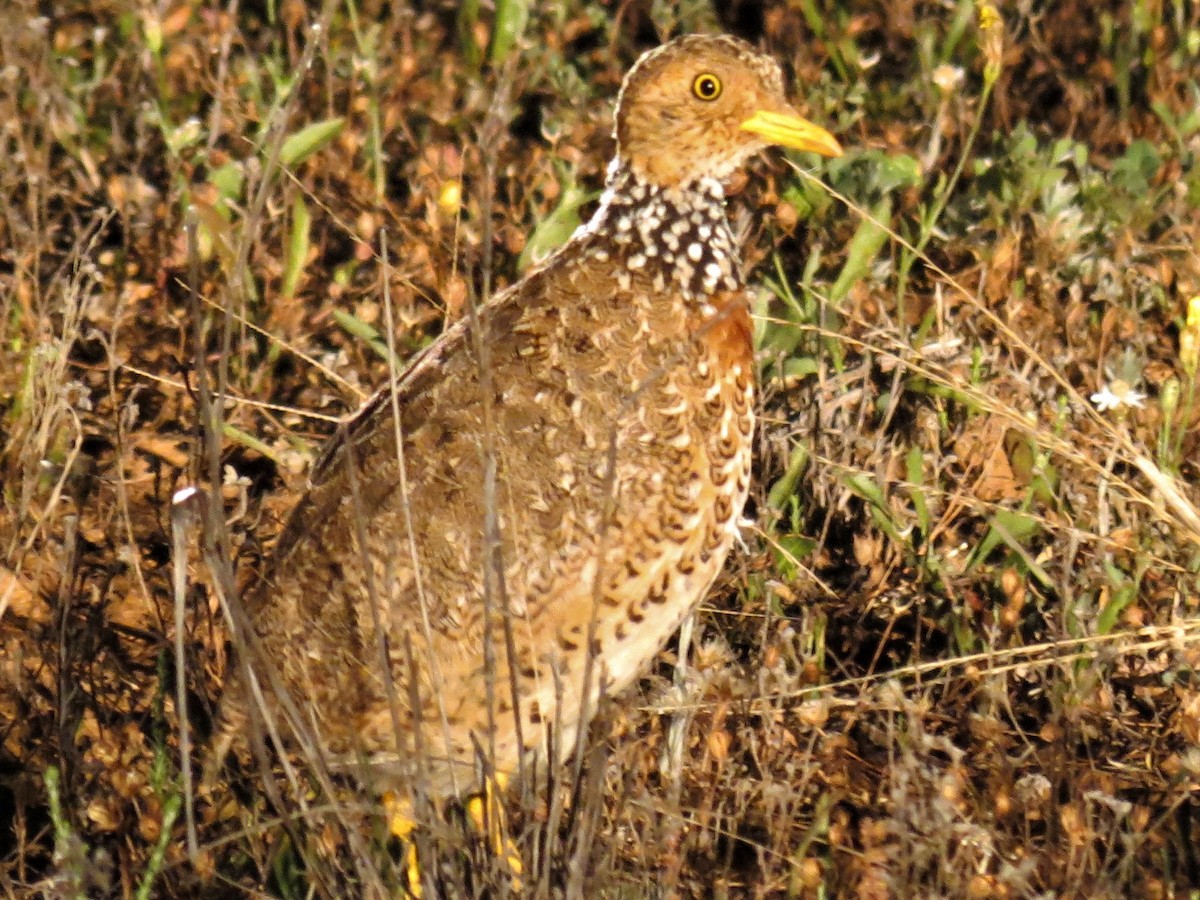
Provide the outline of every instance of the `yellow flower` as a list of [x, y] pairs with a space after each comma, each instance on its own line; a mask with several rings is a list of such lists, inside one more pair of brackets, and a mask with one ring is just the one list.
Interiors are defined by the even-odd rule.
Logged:
[[996, 7], [986, 0], [982, 0], [977, 5], [979, 28], [981, 38], [980, 45], [985, 59], [984, 76], [985, 85], [989, 87], [995, 83], [1001, 71], [1004, 46], [1004, 23]]
[[1188, 303], [1186, 322], [1179, 335], [1179, 357], [1184, 370], [1190, 378], [1195, 378], [1200, 360], [1200, 295], [1195, 295]]
[[439, 209], [448, 216], [456, 215], [460, 211], [462, 200], [462, 184], [456, 180], [448, 180], [441, 185], [437, 202]]

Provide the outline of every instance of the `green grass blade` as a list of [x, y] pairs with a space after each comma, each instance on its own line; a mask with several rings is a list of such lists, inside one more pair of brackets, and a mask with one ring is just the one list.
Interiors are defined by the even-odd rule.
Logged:
[[344, 117], [335, 117], [311, 124], [290, 135], [284, 140], [280, 152], [280, 161], [283, 166], [290, 168], [295, 167], [330, 144], [341, 132], [345, 122]]
[[489, 60], [493, 66], [502, 66], [523, 34], [529, 17], [529, 5], [527, 0], [496, 0], [496, 16], [493, 29]]
[[293, 204], [292, 224], [283, 280], [282, 293], [283, 298], [290, 298], [294, 296], [296, 288], [303, 273], [310, 245], [310, 232], [311, 218], [303, 196], [298, 194]]

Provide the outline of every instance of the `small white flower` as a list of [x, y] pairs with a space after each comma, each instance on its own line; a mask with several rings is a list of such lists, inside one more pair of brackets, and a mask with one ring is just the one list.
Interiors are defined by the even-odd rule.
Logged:
[[1147, 395], [1132, 388], [1130, 384], [1120, 379], [1115, 379], [1103, 387], [1099, 392], [1092, 394], [1090, 398], [1100, 412], [1104, 412], [1117, 409], [1121, 407], [1142, 408]]
[[226, 464], [223, 468], [223, 486], [248, 487], [251, 483], [249, 478], [240, 474], [232, 465]]
[[964, 72], [962, 68], [943, 64], [935, 68], [932, 74], [932, 79], [935, 85], [943, 95], [954, 95], [964, 80]]
[[172, 497], [172, 504], [177, 506], [181, 504], [185, 503], [198, 493], [198, 489], [194, 486], [188, 485], [176, 491]]

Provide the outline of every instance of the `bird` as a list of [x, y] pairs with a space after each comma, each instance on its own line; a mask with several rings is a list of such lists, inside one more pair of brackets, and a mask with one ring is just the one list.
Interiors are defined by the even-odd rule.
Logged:
[[218, 771], [230, 752], [244, 753], [256, 709], [279, 721], [272, 734], [304, 733], [331, 770], [348, 772], [411, 811], [415, 783], [432, 799], [460, 798], [480, 784], [480, 770], [512, 777], [528, 762], [561, 762], [584, 733], [601, 697], [619, 694], [640, 677], [708, 592], [735, 543], [750, 483], [755, 414], [755, 368], [750, 301], [738, 240], [726, 217], [725, 184], [749, 158], [772, 144], [837, 157], [842, 149], [830, 132], [801, 117], [787, 99], [780, 64], [742, 40], [728, 35], [685, 35], [642, 54], [622, 81], [615, 108], [615, 152], [596, 211], [556, 253], [453, 325], [339, 426], [312, 468], [307, 490], [295, 505], [256, 584], [245, 595], [248, 650], [230, 675], [218, 708], [206, 771]]

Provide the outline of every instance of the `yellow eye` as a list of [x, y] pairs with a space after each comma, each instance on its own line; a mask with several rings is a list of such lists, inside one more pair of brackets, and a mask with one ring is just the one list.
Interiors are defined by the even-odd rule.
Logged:
[[695, 77], [692, 86], [693, 94], [699, 99], [705, 101], [712, 101], [717, 99], [722, 91], [722, 85], [720, 80], [716, 75], [709, 73], [703, 73]]

